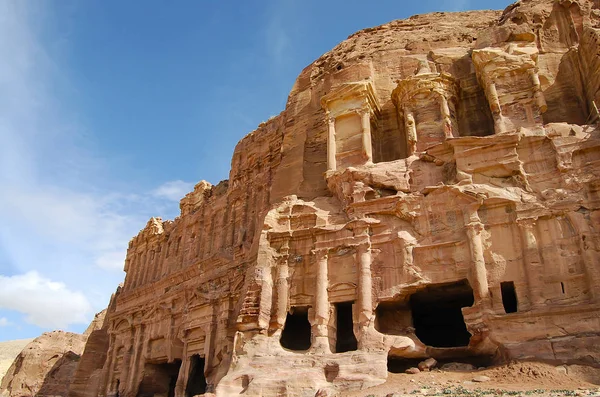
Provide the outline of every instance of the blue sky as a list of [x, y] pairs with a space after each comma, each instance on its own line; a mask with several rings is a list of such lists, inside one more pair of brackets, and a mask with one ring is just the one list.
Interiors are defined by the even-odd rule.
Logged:
[[282, 111], [295, 78], [303, 68], [357, 30], [420, 13], [472, 9], [504, 9], [511, 1], [427, 0], [412, 2], [381, 0], [367, 5], [364, 0], [324, 1], [306, 0], [225, 1], [146, 1], [0, 0], [0, 340], [34, 337], [47, 330], [60, 329], [82, 332], [94, 314], [107, 305], [110, 295], [124, 276], [122, 265], [127, 244], [151, 215], [171, 219], [178, 214], [178, 200], [202, 178], [214, 184], [227, 178], [234, 144], [261, 122]]

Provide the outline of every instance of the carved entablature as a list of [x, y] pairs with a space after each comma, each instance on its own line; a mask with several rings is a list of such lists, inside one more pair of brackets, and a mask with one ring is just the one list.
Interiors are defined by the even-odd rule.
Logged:
[[546, 102], [542, 91], [537, 67], [538, 49], [536, 45], [531, 43], [524, 44], [510, 43], [503, 47], [488, 47], [472, 51], [472, 56], [478, 78], [485, 91], [494, 119], [496, 133], [514, 132], [522, 127], [527, 128], [541, 126], [543, 122], [541, 114], [547, 110]]
[[403, 120], [404, 124], [409, 154], [425, 151], [429, 147], [440, 143], [447, 139], [458, 135], [458, 127], [456, 111], [456, 107], [458, 100], [458, 85], [453, 77], [445, 73], [432, 73], [428, 67], [421, 67], [416, 75], [399, 81], [397, 86], [392, 93], [392, 99], [399, 113], [399, 119]]
[[328, 130], [328, 171], [335, 171], [339, 169], [371, 163], [373, 159], [372, 153], [371, 134], [372, 129], [376, 128], [380, 107], [373, 88], [371, 82], [367, 81], [345, 83], [335, 88], [321, 99], [321, 105], [326, 110]]

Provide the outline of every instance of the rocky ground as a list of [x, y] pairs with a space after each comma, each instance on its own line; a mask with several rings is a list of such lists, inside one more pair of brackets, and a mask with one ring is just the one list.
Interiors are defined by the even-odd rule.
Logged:
[[600, 369], [590, 367], [573, 365], [556, 367], [551, 365], [539, 363], [513, 363], [509, 365], [490, 367], [473, 371], [443, 370], [435, 368], [430, 371], [415, 374], [397, 373], [390, 373], [386, 383], [376, 387], [356, 392], [343, 394], [348, 397], [391, 397], [414, 396], [534, 396], [600, 396]]
[[25, 346], [34, 339], [22, 339], [20, 340], [14, 340], [10, 341], [0, 342], [0, 381], [4, 376], [6, 372], [9, 368], [17, 355], [22, 351]]

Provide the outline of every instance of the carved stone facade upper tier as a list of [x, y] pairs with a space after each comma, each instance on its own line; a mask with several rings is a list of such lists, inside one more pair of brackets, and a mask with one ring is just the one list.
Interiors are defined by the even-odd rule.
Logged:
[[[285, 110], [242, 140], [235, 149], [229, 180], [214, 186], [202, 181], [181, 202], [181, 216], [170, 222], [152, 218], [130, 244], [125, 264], [126, 280], [113, 298], [103, 329], [92, 334], [75, 379], [80, 386], [89, 378], [95, 387], [72, 389], [70, 396], [191, 396], [211, 391], [219, 396], [333, 396], [385, 382], [388, 359], [438, 358], [443, 360], [474, 358], [492, 363], [515, 358], [600, 365], [600, 140], [598, 105], [600, 92], [600, 4], [596, 1], [520, 1], [506, 10], [423, 15], [358, 32], [303, 70], [291, 91]], [[93, 366], [92, 351], [100, 357]]]

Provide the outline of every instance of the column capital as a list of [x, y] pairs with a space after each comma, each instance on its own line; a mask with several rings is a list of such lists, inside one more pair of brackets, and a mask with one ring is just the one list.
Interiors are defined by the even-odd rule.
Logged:
[[480, 232], [485, 229], [485, 226], [480, 222], [471, 222], [465, 225], [465, 227], [471, 231], [478, 232]]
[[538, 218], [522, 218], [516, 220], [517, 225], [523, 228], [528, 229], [532, 229], [536, 227]]
[[317, 257], [317, 259], [321, 259], [328, 258], [329, 253], [329, 249], [313, 249], [310, 253]]

